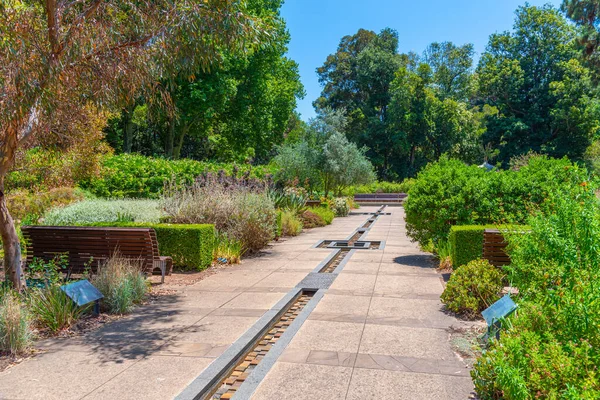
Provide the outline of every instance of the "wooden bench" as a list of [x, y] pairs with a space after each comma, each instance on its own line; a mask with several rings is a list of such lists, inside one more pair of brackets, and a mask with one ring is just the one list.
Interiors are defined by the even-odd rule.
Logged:
[[354, 201], [359, 204], [368, 205], [378, 204], [385, 205], [398, 205], [402, 204], [408, 195], [405, 193], [375, 193], [371, 194], [354, 194]]
[[498, 229], [484, 229], [483, 258], [489, 261], [493, 266], [500, 267], [508, 265], [511, 263], [510, 257], [506, 252], [507, 243], [502, 234]]
[[31, 263], [34, 258], [49, 261], [62, 254], [67, 254], [69, 263], [68, 270], [64, 272], [68, 275], [75, 273], [83, 273], [88, 267], [94, 272], [114, 254], [140, 261], [144, 273], [150, 274], [156, 269], [160, 269], [163, 283], [165, 275], [171, 275], [173, 263], [171, 257], [160, 257], [158, 247], [158, 243], [154, 229], [148, 228], [77, 227], [35, 226], [23, 226], [21, 229], [27, 245], [27, 263]]

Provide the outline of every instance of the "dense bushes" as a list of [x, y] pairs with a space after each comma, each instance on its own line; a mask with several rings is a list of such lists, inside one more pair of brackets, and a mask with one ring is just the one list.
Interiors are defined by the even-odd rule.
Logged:
[[322, 207], [312, 207], [308, 209], [301, 213], [299, 217], [302, 223], [305, 228], [312, 228], [325, 226], [331, 224], [335, 216], [333, 211], [326, 207], [320, 206]]
[[524, 224], [528, 217], [544, 207], [544, 202], [551, 191], [571, 191], [587, 180], [587, 172], [579, 168], [566, 159], [558, 160], [541, 157], [532, 157], [527, 165], [518, 171], [503, 171], [489, 172], [475, 166], [468, 166], [457, 160], [442, 159], [438, 162], [429, 165], [421, 172], [409, 191], [409, 196], [405, 205], [408, 234], [423, 246], [427, 246], [431, 240], [436, 243], [447, 239], [451, 226], [474, 224]]
[[483, 399], [505, 398], [510, 399], [550, 398], [589, 399], [600, 398], [600, 245], [600, 206], [592, 192], [583, 183], [577, 192], [566, 195], [562, 193], [553, 194], [548, 204], [548, 213], [529, 219], [532, 231], [529, 235], [510, 235], [512, 267], [507, 268], [509, 280], [520, 290], [519, 313], [510, 318], [511, 325], [477, 362], [472, 373], [477, 391]]
[[332, 205], [331, 208], [334, 213], [336, 217], [344, 217], [348, 216], [350, 209], [350, 207], [346, 198], [338, 198], [340, 197], [333, 199]]
[[158, 223], [160, 219], [161, 214], [158, 201], [154, 200], [108, 200], [95, 199], [79, 202], [65, 207], [52, 210], [45, 215], [43, 222], [46, 225], [56, 226], [89, 224], [107, 222], [135, 222]]
[[70, 204], [84, 199], [84, 193], [80, 190], [67, 187], [60, 187], [33, 193], [23, 189], [12, 191], [7, 195], [7, 206], [15, 220], [22, 221], [27, 219], [36, 220], [48, 211], [52, 209], [66, 206]]
[[356, 194], [386, 193], [408, 193], [412, 185], [416, 180], [409, 178], [400, 183], [381, 181], [375, 182], [371, 184], [365, 185], [351, 186], [345, 189], [343, 192], [344, 195], [352, 196]]
[[254, 167], [247, 165], [236, 166], [232, 164], [221, 164], [188, 160], [180, 160], [176, 161], [157, 158], [146, 157], [138, 155], [124, 155], [108, 156], [103, 163], [104, 169], [102, 175], [81, 181], [79, 186], [101, 197], [154, 198], [158, 198], [163, 190], [165, 183], [174, 180], [179, 183], [192, 184], [197, 177], [208, 172], [224, 171], [228, 175], [242, 174], [246, 173], [251, 177], [263, 178], [275, 172], [271, 167], [262, 166]]
[[451, 227], [449, 235], [450, 254], [452, 259], [452, 265], [459, 267], [479, 258], [483, 256], [484, 231], [487, 229], [498, 229], [504, 234], [510, 234], [511, 232], [522, 233], [529, 230], [529, 226], [503, 225], [456, 225]]
[[203, 182], [198, 181], [193, 185], [180, 188], [171, 188], [162, 199], [161, 203], [168, 221], [177, 224], [213, 224], [218, 232], [241, 242], [244, 250], [252, 252], [264, 247], [275, 237], [276, 223], [276, 213], [273, 203], [265, 189], [247, 187], [242, 184], [227, 185], [215, 179], [209, 179]]
[[499, 295], [503, 287], [502, 280], [503, 277], [500, 271], [486, 260], [474, 260], [454, 271], [441, 297], [442, 301], [446, 306], [451, 311], [471, 317], [475, 317], [482, 311], [499, 299]]

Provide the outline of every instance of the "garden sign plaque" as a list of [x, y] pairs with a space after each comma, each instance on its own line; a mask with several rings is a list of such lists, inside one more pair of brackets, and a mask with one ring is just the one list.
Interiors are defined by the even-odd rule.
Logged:
[[104, 297], [100, 291], [96, 288], [87, 280], [82, 280], [69, 284], [61, 286], [61, 290], [80, 307], [91, 302], [96, 302], [95, 307], [95, 312], [98, 313], [99, 311], [99, 300]]

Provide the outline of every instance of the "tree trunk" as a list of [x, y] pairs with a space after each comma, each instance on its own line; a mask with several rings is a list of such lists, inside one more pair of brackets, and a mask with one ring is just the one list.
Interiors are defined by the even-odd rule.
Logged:
[[5, 171], [0, 171], [0, 235], [2, 239], [4, 254], [4, 260], [5, 280], [12, 283], [13, 287], [19, 291], [23, 288], [23, 274], [21, 260], [21, 248], [14, 221], [7, 207], [6, 200], [4, 193], [4, 179]]
[[123, 124], [124, 122], [123, 132], [124, 136], [123, 145], [123, 153], [131, 153], [132, 149], [133, 136], [134, 124], [132, 121], [132, 113], [128, 110], [124, 110], [123, 117], [124, 117]]
[[170, 117], [168, 121], [167, 137], [165, 145], [165, 154], [167, 158], [172, 159], [173, 157], [174, 144], [175, 134], [175, 127], [176, 123], [175, 118], [171, 117]]
[[183, 146], [184, 139], [187, 134], [189, 130], [189, 123], [185, 122], [187, 123], [184, 123], [181, 129], [177, 139], [177, 145], [174, 147], [173, 152], [173, 159], [177, 160], [180, 159], [182, 146]]

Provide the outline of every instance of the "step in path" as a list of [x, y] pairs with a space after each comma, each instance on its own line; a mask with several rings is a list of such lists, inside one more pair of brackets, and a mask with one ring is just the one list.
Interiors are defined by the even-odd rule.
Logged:
[[[333, 224], [275, 244], [261, 257], [250, 259], [163, 298], [157, 303], [141, 308], [132, 315], [80, 338], [47, 340], [39, 344], [45, 352], [0, 374], [0, 399], [190, 399], [194, 398], [235, 399], [468, 399], [473, 388], [468, 369], [451, 349], [448, 329], [458, 321], [443, 312], [439, 297], [443, 289], [439, 274], [432, 268], [431, 259], [406, 237], [403, 208], [387, 207], [382, 215], [374, 216], [379, 207], [363, 207], [356, 215], [335, 219]], [[362, 242], [379, 243], [380, 249], [335, 249], [316, 246], [326, 240], [350, 239], [350, 246], [358, 236]], [[341, 259], [333, 260], [338, 251], [345, 251]]]

